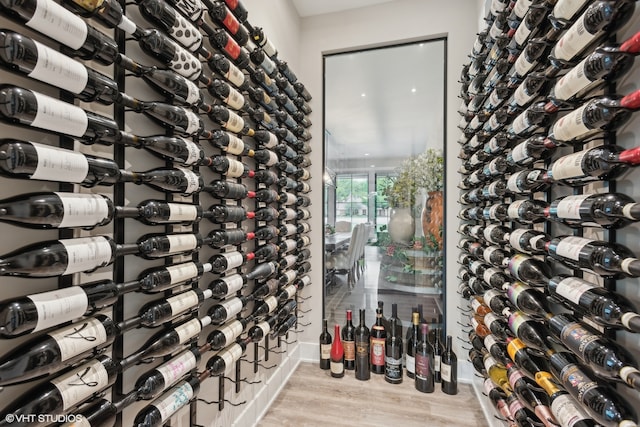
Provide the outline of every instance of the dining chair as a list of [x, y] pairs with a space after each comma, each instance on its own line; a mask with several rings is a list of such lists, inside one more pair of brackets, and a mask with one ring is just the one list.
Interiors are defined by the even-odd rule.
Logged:
[[363, 229], [362, 224], [358, 224], [352, 229], [351, 240], [348, 249], [345, 251], [339, 251], [329, 255], [326, 264], [332, 266], [334, 275], [347, 275], [347, 281], [349, 288], [353, 288], [355, 275], [357, 256], [357, 248], [359, 244], [359, 239]]

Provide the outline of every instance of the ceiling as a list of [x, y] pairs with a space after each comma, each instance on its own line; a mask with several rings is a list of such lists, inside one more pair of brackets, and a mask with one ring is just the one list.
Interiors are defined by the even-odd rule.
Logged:
[[377, 4], [389, 2], [394, 0], [293, 0], [293, 4], [297, 10], [300, 17], [306, 17], [323, 14], [369, 6]]
[[328, 56], [325, 65], [325, 113], [327, 165], [336, 170], [397, 166], [400, 160], [421, 153], [427, 148], [443, 148], [444, 122], [444, 44], [441, 40], [423, 43]]

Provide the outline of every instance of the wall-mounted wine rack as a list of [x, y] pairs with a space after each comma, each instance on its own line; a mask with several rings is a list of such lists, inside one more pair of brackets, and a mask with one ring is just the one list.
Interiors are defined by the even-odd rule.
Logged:
[[[137, 2], [97, 1], [0, 1], [1, 39], [0, 67], [3, 80], [0, 126], [6, 139], [0, 142], [3, 208], [0, 268], [3, 279], [0, 337], [1, 425], [38, 425], [75, 420], [81, 414], [86, 425], [230, 425], [240, 414], [228, 408], [246, 403], [269, 378], [270, 373], [296, 346], [295, 334], [304, 327], [303, 288], [310, 286], [308, 224], [310, 131], [311, 96], [259, 26], [261, 16], [251, 17], [240, 1], [141, 0]], [[17, 202], [6, 198], [43, 191], [49, 199], [38, 199], [16, 209]], [[27, 349], [47, 340], [50, 360], [30, 354]], [[89, 246], [72, 247], [76, 238], [101, 235]], [[53, 241], [26, 257], [28, 243]], [[82, 183], [82, 173], [111, 184]], [[43, 367], [29, 374], [20, 361]], [[99, 160], [76, 158], [71, 152], [97, 156]], [[62, 194], [63, 201], [51, 202], [51, 192]], [[48, 146], [71, 150], [65, 153], [47, 151]], [[62, 193], [89, 195], [78, 200]], [[111, 202], [99, 201], [92, 195], [105, 195]], [[217, 273], [218, 261], [228, 266]]]

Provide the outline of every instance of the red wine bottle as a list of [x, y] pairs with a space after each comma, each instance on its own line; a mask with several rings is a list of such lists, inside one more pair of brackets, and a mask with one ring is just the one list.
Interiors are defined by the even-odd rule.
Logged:
[[170, 36], [182, 46], [192, 53], [201, 55], [205, 57], [211, 56], [209, 52], [203, 48], [203, 37], [201, 32], [188, 19], [184, 17], [168, 3], [163, 0], [143, 0], [137, 3], [142, 16], [144, 17], [158, 29]]
[[520, 311], [514, 311], [509, 317], [508, 325], [511, 330], [525, 345], [534, 349], [550, 354], [554, 352], [553, 348], [549, 342], [548, 338], [550, 333], [545, 325], [541, 322], [535, 321]]
[[532, 286], [545, 286], [552, 275], [550, 266], [541, 260], [520, 254], [515, 254], [509, 261], [508, 268], [509, 272], [514, 278]]
[[[240, 45], [245, 45], [249, 39], [249, 35], [246, 29], [241, 25], [239, 20], [235, 16], [225, 5], [223, 1], [215, 1], [210, 3], [212, 4], [207, 6], [209, 16], [215, 21], [223, 25], [226, 29]], [[234, 10], [238, 10], [237, 6]]]
[[607, 228], [620, 228], [640, 219], [640, 205], [627, 195], [619, 193], [607, 193], [603, 194], [592, 194], [561, 197], [553, 201], [544, 213], [548, 218], [574, 228], [592, 226]]
[[248, 324], [254, 320], [254, 317], [250, 315], [246, 317], [229, 321], [211, 332], [206, 339], [207, 344], [210, 345], [212, 350], [218, 351], [232, 344], [243, 332]]
[[378, 374], [384, 374], [384, 360], [386, 352], [385, 348], [387, 333], [382, 318], [382, 310], [379, 306], [376, 310], [376, 323], [372, 326], [370, 336], [370, 346], [371, 372]]
[[368, 380], [370, 377], [370, 352], [369, 348], [370, 342], [370, 332], [365, 323], [365, 310], [360, 308], [360, 323], [355, 329], [354, 335], [355, 349], [355, 378], [359, 380]]
[[223, 324], [241, 312], [249, 302], [254, 300], [253, 294], [246, 296], [242, 296], [230, 298], [212, 306], [208, 309], [208, 315], [212, 318], [211, 322], [216, 325]]
[[240, 274], [232, 274], [215, 280], [210, 283], [209, 288], [213, 293], [213, 297], [221, 299], [221, 298], [225, 298], [243, 289], [246, 285], [247, 281], [246, 277]]
[[551, 315], [551, 310], [544, 293], [534, 288], [532, 288], [520, 282], [514, 282], [506, 290], [510, 302], [519, 310], [533, 318], [536, 318], [544, 320]]
[[228, 32], [221, 28], [214, 30], [213, 34], [209, 38], [211, 44], [221, 51], [238, 67], [242, 69], [247, 68], [250, 64], [249, 56], [246, 50], [242, 47], [230, 36]]
[[185, 107], [158, 102], [147, 102], [138, 100], [123, 93], [120, 96], [119, 101], [136, 112], [143, 113], [165, 127], [186, 136], [193, 136], [201, 134], [204, 129], [204, 125], [198, 114]]
[[250, 219], [255, 217], [255, 213], [251, 212], [247, 212], [245, 208], [241, 206], [223, 205], [212, 205], [208, 210], [208, 217], [213, 223], [220, 224], [230, 222], [238, 223], [246, 219]]
[[421, 323], [421, 337], [416, 348], [415, 355], [415, 379], [414, 383], [416, 390], [425, 393], [431, 393], [435, 390], [434, 377], [434, 350], [428, 338], [428, 325], [425, 323]]
[[550, 156], [555, 146], [547, 139], [542, 135], [534, 135], [514, 147], [507, 156], [506, 160], [509, 166], [527, 167], [540, 160], [544, 160]]
[[175, 294], [170, 297], [151, 301], [145, 304], [139, 309], [138, 316], [126, 320], [118, 327], [123, 331], [128, 329], [141, 327], [152, 328], [158, 327], [167, 322], [197, 307], [204, 300], [212, 297], [212, 291], [208, 289], [203, 291], [197, 288], [187, 291]]
[[8, 177], [16, 178], [63, 182], [77, 183], [87, 187], [92, 187], [96, 185], [111, 185], [119, 181], [120, 175], [119, 167], [113, 160], [87, 155], [73, 151], [32, 142], [9, 139], [1, 139], [0, 144], [0, 173]]
[[346, 316], [346, 323], [342, 330], [342, 343], [344, 355], [344, 369], [349, 370], [355, 370], [355, 360], [356, 356], [355, 347], [355, 328], [352, 321], [352, 311], [347, 309]]
[[544, 376], [539, 375], [536, 381], [540, 387], [542, 387], [547, 394], [550, 402], [550, 407], [553, 414], [560, 425], [569, 425], [577, 427], [596, 427], [597, 424], [593, 418], [586, 414], [584, 410], [578, 402], [573, 399], [566, 390], [557, 385], [550, 373], [545, 372]]
[[155, 398], [177, 382], [186, 375], [190, 374], [192, 370], [196, 369], [201, 357], [201, 351], [197, 348], [191, 348], [180, 353], [164, 363], [140, 376], [135, 382], [134, 389], [137, 393], [138, 399], [145, 400], [150, 400]]
[[203, 237], [196, 233], [182, 233], [178, 234], [148, 234], [143, 236], [138, 239], [135, 245], [137, 248], [137, 255], [147, 259], [163, 258], [164, 257], [189, 253], [197, 250], [204, 245], [208, 245], [211, 241], [211, 237]]
[[334, 327], [334, 337], [333, 341], [331, 345], [330, 356], [330, 368], [331, 376], [335, 378], [340, 378], [344, 377], [345, 372], [344, 361], [344, 350], [342, 342], [340, 336], [340, 327], [337, 323]]
[[166, 202], [162, 200], [155, 200], [151, 199], [140, 202], [137, 206], [123, 207], [125, 206], [119, 206], [115, 208], [115, 216], [119, 218], [133, 218], [147, 225], [176, 224], [192, 224], [198, 222], [203, 218], [211, 218], [213, 214], [211, 209], [204, 212], [201, 206], [191, 204]]
[[252, 232], [246, 232], [241, 229], [229, 229], [225, 230], [212, 230], [208, 236], [211, 240], [209, 244], [215, 248], [221, 248], [226, 245], [238, 245], [248, 240], [251, 240], [255, 238], [255, 234]]
[[206, 366], [210, 376], [219, 376], [230, 370], [240, 358], [246, 349], [246, 347], [251, 341], [249, 337], [235, 342], [208, 360]]
[[35, 387], [16, 399], [4, 410], [5, 414], [13, 416], [14, 423], [3, 418], [0, 425], [39, 426], [44, 426], [49, 423], [44, 420], [35, 422], [30, 418], [30, 414], [39, 414], [62, 415], [67, 413], [84, 402], [97, 396], [114, 383], [117, 375], [121, 370], [119, 364], [108, 356], [102, 355], [70, 370]]
[[567, 307], [587, 315], [600, 325], [612, 327], [623, 327], [635, 332], [640, 332], [640, 315], [632, 303], [623, 296], [581, 279], [564, 275], [559, 275], [551, 278], [547, 286], [547, 290], [550, 296], [560, 300]]
[[[210, 94], [214, 96], [223, 102], [232, 109], [237, 111], [241, 110], [246, 111], [250, 105], [242, 94], [227, 83], [218, 79], [213, 79], [211, 83], [207, 88]], [[226, 126], [231, 130], [233, 130], [233, 126]]]
[[33, 380], [59, 371], [101, 353], [105, 348], [111, 344], [118, 331], [112, 319], [103, 315], [97, 315], [33, 338], [4, 355], [0, 359], [0, 385], [5, 386]]
[[[179, 136], [175, 136], [171, 137], [158, 135], [159, 136], [139, 137], [134, 137], [132, 140], [138, 148], [143, 148], [161, 158], [187, 166], [207, 165], [209, 161], [205, 156], [203, 148], [198, 144]], [[179, 110], [168, 112], [180, 128], [183, 124], [178, 124], [179, 120], [185, 119], [189, 123], [198, 123], [199, 119], [193, 118], [192, 113], [183, 109], [181, 106]], [[125, 140], [128, 136], [123, 136], [121, 142]], [[188, 129], [191, 133], [195, 126]], [[187, 129], [192, 125], [187, 124]], [[171, 128], [176, 128], [172, 124]]]
[[197, 280], [206, 272], [211, 271], [212, 266], [208, 263], [202, 263], [194, 261], [190, 261], [177, 264], [159, 267], [154, 267], [144, 270], [138, 277], [137, 282], [141, 290], [146, 293], [155, 293], [162, 292], [182, 283], [189, 283]]
[[7, 122], [27, 127], [42, 129], [56, 133], [71, 136], [86, 144], [100, 143], [104, 145], [115, 143], [120, 133], [117, 123], [112, 119], [83, 109], [74, 105], [48, 96], [35, 91], [11, 85], [0, 85], [0, 117]]
[[208, 64], [228, 81], [241, 90], [247, 90], [249, 84], [249, 80], [245, 76], [240, 68], [237, 67], [230, 61], [222, 55], [218, 54], [215, 54], [209, 59]]
[[222, 253], [212, 256], [209, 261], [212, 265], [212, 271], [215, 273], [222, 273], [227, 271], [231, 269], [239, 267], [248, 261], [254, 259], [255, 255], [253, 252], [245, 253], [237, 251], [230, 252]]
[[231, 178], [252, 177], [256, 174], [254, 171], [249, 170], [248, 166], [239, 161], [226, 156], [215, 156], [211, 158], [212, 162], [209, 166], [212, 170], [216, 172]]
[[193, 376], [178, 383], [155, 400], [149, 405], [140, 410], [134, 418], [132, 426], [139, 427], [148, 426], [159, 427], [168, 421], [177, 411], [186, 406], [195, 398], [200, 390], [200, 383], [210, 375], [208, 370], [196, 377]]
[[330, 370], [331, 358], [332, 337], [328, 330], [327, 325], [327, 319], [323, 319], [323, 329], [320, 335], [319, 340], [320, 362], [320, 368], [324, 370]]
[[177, 167], [169, 169], [160, 168], [142, 172], [121, 171], [122, 181], [129, 182], [133, 182], [137, 184], [143, 184], [163, 192], [176, 193], [180, 193], [186, 196], [199, 192], [206, 189], [202, 178], [198, 173], [186, 168]]
[[[82, 417], [87, 426], [91, 427], [96, 426], [112, 425], [115, 423], [117, 414], [121, 412], [127, 407], [136, 402], [138, 398], [136, 390], [134, 390], [117, 401], [113, 402], [106, 399], [97, 399], [96, 401], [86, 405], [76, 414]], [[74, 422], [68, 422], [60, 425], [62, 427], [76, 427]]]

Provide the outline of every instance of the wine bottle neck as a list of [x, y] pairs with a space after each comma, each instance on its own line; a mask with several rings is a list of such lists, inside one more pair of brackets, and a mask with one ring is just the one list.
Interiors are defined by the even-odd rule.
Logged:
[[124, 131], [120, 131], [117, 138], [117, 143], [122, 144], [120, 145], [130, 146], [134, 147], [139, 148], [145, 145], [144, 142], [144, 138]]
[[120, 170], [120, 174], [119, 179], [120, 182], [132, 182], [138, 184], [139, 184], [145, 181], [145, 174], [143, 173], [131, 172], [133, 171]]
[[138, 245], [134, 243], [130, 244], [120, 244], [116, 245], [116, 254], [117, 256], [121, 256], [133, 254], [137, 254], [139, 251]]
[[140, 216], [140, 211], [138, 207], [137, 206], [133, 207], [117, 206], [115, 208], [115, 214], [116, 218], [136, 218]]
[[116, 409], [116, 413], [120, 413], [125, 408], [132, 404], [138, 400], [138, 390], [135, 389], [121, 399], [116, 402], [113, 403], [114, 408]]
[[142, 324], [142, 317], [138, 316], [131, 318], [118, 323], [116, 326], [119, 335], [120, 335], [132, 329], [139, 328]]
[[118, 290], [118, 295], [122, 295], [131, 292], [135, 291], [139, 289], [141, 285], [139, 281], [136, 280], [119, 284], [116, 285], [116, 286]]

